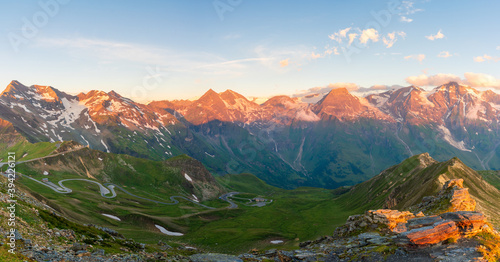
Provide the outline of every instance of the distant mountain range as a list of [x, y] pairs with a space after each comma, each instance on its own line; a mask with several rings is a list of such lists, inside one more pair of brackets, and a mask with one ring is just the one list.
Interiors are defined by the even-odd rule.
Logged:
[[481, 91], [451, 82], [428, 91], [412, 86], [363, 97], [354, 96], [345, 89], [334, 89], [315, 104], [308, 104], [287, 96], [276, 96], [259, 105], [231, 90], [220, 93], [210, 90], [196, 100], [155, 101], [146, 105], [137, 103], [114, 92], [91, 91], [73, 96], [49, 86], [25, 86], [13, 80], [0, 95], [0, 118], [6, 121], [1, 126], [13, 128], [31, 142], [72, 140], [95, 149], [161, 161], [184, 153], [200, 161], [211, 171], [218, 174], [247, 172], [255, 174], [270, 184], [286, 188], [301, 186], [315, 186], [331, 188], [365, 181], [387, 168], [410, 156], [426, 152], [440, 162], [457, 156], [474, 169], [500, 169], [500, 124], [500, 95], [490, 91]]

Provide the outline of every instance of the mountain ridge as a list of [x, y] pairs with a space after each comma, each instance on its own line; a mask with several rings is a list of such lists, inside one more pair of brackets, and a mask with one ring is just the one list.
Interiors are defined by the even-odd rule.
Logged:
[[347, 89], [334, 89], [315, 104], [303, 103], [288, 96], [275, 96], [260, 105], [229, 89], [220, 93], [210, 90], [196, 100], [155, 101], [145, 105], [126, 98], [113, 91], [107, 92], [95, 90], [73, 96], [51, 87], [32, 86], [27, 87], [14, 80], [0, 96], [0, 118], [12, 123], [13, 127], [31, 142], [72, 140], [95, 149], [157, 160], [164, 160], [176, 155], [187, 154], [203, 162], [211, 171], [222, 175], [233, 172], [252, 172], [269, 183], [293, 188], [299, 186], [324, 186], [332, 188], [343, 185], [350, 185], [369, 179], [377, 173], [411, 155], [428, 152], [441, 161], [457, 155], [475, 169], [500, 169], [500, 154], [496, 153], [500, 140], [500, 95], [486, 91], [482, 92], [451, 82], [428, 91], [412, 86], [362, 97], [353, 96]]

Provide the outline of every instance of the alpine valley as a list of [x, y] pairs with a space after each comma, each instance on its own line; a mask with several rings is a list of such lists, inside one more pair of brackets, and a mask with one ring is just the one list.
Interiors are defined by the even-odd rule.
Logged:
[[[451, 82], [428, 91], [415, 86], [359, 97], [350, 94], [347, 89], [333, 89], [316, 103], [305, 103], [299, 98], [275, 96], [260, 105], [231, 90], [220, 93], [210, 90], [196, 100], [155, 101], [146, 105], [137, 103], [114, 92], [91, 91], [73, 96], [49, 86], [27, 86], [13, 80], [0, 95], [0, 233], [13, 240], [17, 253], [12, 256], [10, 243], [0, 245], [0, 258], [6, 261], [381, 261], [497, 261], [500, 257], [500, 209], [497, 204], [500, 197], [500, 95]], [[15, 199], [15, 231], [9, 223], [12, 199]]]

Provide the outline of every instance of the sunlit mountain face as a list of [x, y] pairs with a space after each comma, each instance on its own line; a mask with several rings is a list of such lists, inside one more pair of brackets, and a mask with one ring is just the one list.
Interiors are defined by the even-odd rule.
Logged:
[[305, 103], [296, 98], [285, 96], [272, 97], [262, 104], [258, 104], [231, 90], [220, 93], [210, 90], [196, 100], [157, 101], [146, 104], [137, 103], [114, 92], [91, 91], [73, 96], [49, 86], [26, 86], [14, 80], [2, 93], [0, 99], [0, 118], [11, 123], [17, 131], [31, 141], [75, 141], [91, 148], [114, 153], [123, 153], [156, 160], [161, 160], [185, 153], [201, 161], [212, 171], [220, 174], [250, 172], [272, 184], [288, 188], [307, 185], [333, 188], [342, 185], [350, 185], [368, 179], [384, 169], [412, 155], [427, 152], [439, 161], [458, 156], [468, 165], [476, 169], [499, 169], [500, 163], [496, 151], [499, 144], [500, 95], [490, 91], [481, 91], [452, 81], [428, 91], [416, 86], [411, 86], [362, 97], [355, 96], [344, 88], [333, 89], [316, 103]]

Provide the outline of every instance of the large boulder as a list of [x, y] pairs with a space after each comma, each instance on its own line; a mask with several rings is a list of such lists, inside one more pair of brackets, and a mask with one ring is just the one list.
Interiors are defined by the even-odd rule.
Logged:
[[481, 213], [477, 212], [465, 211], [459, 211], [457, 212], [451, 212], [445, 213], [440, 215], [441, 218], [455, 222], [459, 228], [460, 232], [463, 236], [469, 236], [474, 235], [482, 231], [484, 226], [486, 225], [487, 219], [485, 215]]
[[[473, 236], [487, 228], [486, 223], [486, 218], [482, 213], [474, 212], [476, 203], [470, 196], [467, 188], [463, 188], [463, 179], [452, 179], [445, 183], [437, 196], [424, 197], [423, 201], [418, 207], [415, 215], [411, 212], [386, 209], [370, 210], [362, 215], [350, 216], [345, 226], [337, 228], [334, 235], [343, 236], [357, 234], [368, 231], [383, 230], [385, 234], [396, 235], [395, 239], [398, 245], [403, 246], [426, 246], [440, 243], [447, 240]], [[425, 216], [422, 210], [429, 213], [434, 215]]]
[[446, 240], [453, 238], [457, 239], [460, 235], [460, 231], [455, 222], [451, 221], [442, 220], [431, 225], [432, 226], [427, 226], [410, 230], [411, 231], [404, 232], [398, 235], [398, 244], [403, 245], [411, 245], [424, 246], [441, 243]]

